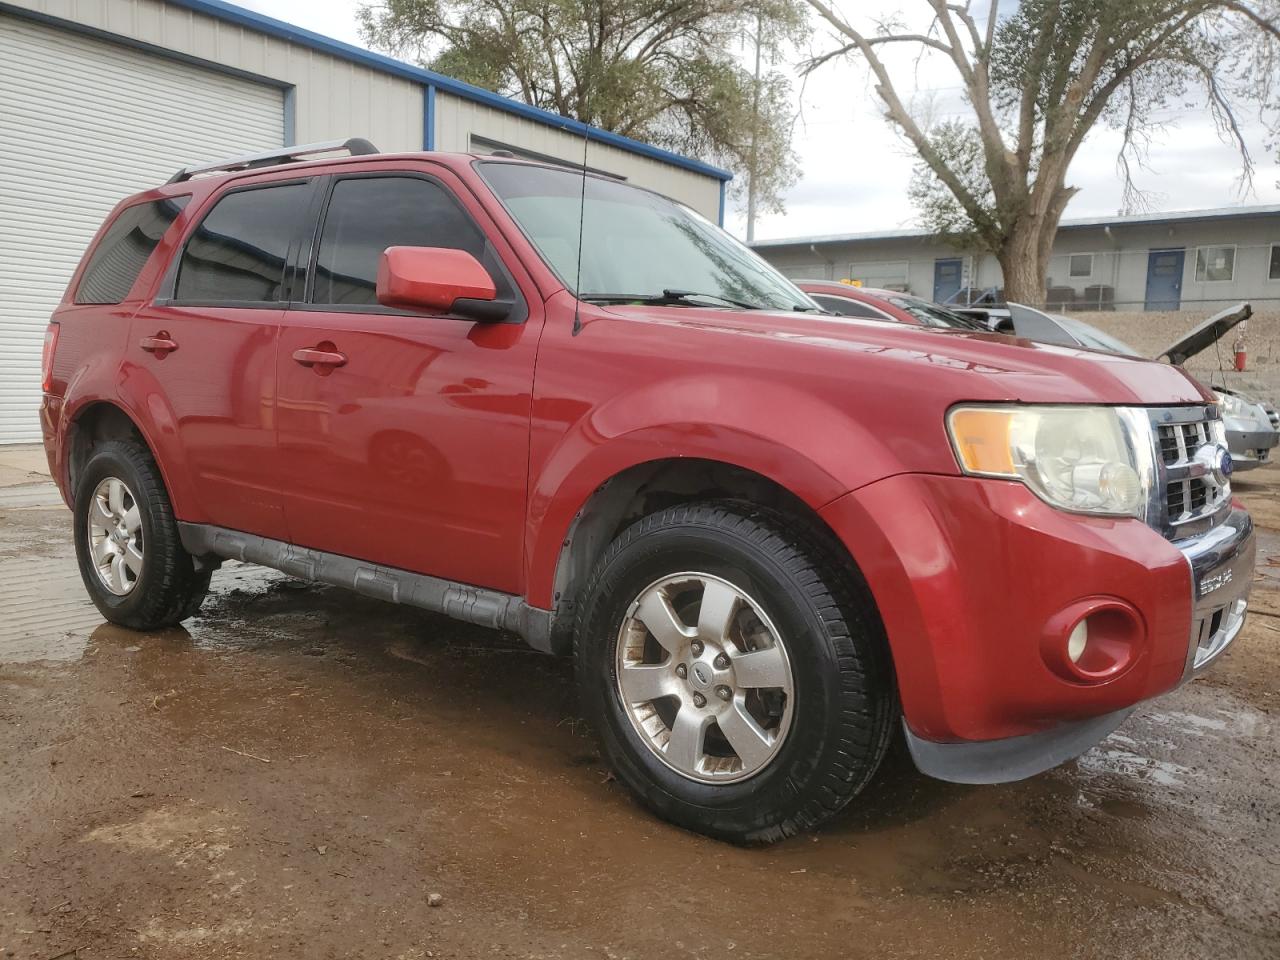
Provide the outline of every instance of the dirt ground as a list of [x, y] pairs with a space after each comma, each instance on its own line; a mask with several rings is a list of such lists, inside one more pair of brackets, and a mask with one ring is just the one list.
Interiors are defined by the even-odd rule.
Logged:
[[527, 651], [513, 639], [237, 564], [222, 569], [204, 611], [184, 629], [144, 635], [104, 625], [85, 599], [73, 561], [68, 518], [47, 484], [18, 471], [0, 497], [0, 958], [423, 957], [637, 958], [1017, 958], [1042, 957], [1276, 958], [1280, 949], [1280, 467], [1237, 483], [1263, 528], [1253, 613], [1240, 639], [1208, 675], [1140, 709], [1118, 732], [1079, 760], [1023, 783], [969, 788], [929, 780], [915, 773], [899, 744], [871, 788], [823, 832], [762, 849], [739, 849], [682, 832], [650, 818], [610, 777], [577, 713], [568, 664]]

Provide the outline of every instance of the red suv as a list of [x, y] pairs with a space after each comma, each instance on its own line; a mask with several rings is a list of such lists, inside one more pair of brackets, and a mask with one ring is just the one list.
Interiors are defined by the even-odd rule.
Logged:
[[42, 418], [51, 469], [70, 506], [84, 584], [107, 620], [142, 630], [172, 625], [196, 612], [219, 562], [230, 557], [516, 633], [540, 650], [574, 656], [582, 703], [618, 775], [651, 810], [683, 826], [735, 841], [778, 839], [830, 818], [868, 783], [900, 723], [919, 768], [947, 780], [988, 783], [1027, 777], [1081, 753], [1113, 730], [1136, 705], [1195, 676], [1231, 642], [1241, 627], [1255, 558], [1251, 520], [1232, 498], [1222, 421], [1212, 396], [1177, 367], [972, 332], [832, 317], [736, 241], [678, 203], [612, 179], [513, 159], [431, 154], [380, 155], [353, 141], [349, 157], [315, 159], [303, 148], [187, 172], [119, 204], [93, 241], [49, 327]]

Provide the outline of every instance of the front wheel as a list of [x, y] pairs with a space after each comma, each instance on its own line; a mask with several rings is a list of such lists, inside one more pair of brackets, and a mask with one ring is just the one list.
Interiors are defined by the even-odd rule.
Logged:
[[652, 810], [682, 827], [736, 842], [773, 841], [812, 827], [835, 814], [863, 788], [881, 762], [889, 737], [895, 700], [883, 632], [872, 603], [848, 562], [821, 533], [778, 513], [738, 503], [720, 502], [673, 507], [635, 523], [607, 549], [589, 586], [576, 636], [577, 677], [583, 704], [620, 779]]

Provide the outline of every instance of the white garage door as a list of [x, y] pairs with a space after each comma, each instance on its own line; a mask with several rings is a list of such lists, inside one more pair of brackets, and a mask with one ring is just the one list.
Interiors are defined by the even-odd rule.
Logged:
[[39, 366], [45, 326], [87, 244], [109, 210], [125, 195], [165, 182], [182, 165], [281, 146], [284, 138], [283, 93], [279, 88], [231, 77], [131, 48], [0, 15], [0, 443], [38, 440]]

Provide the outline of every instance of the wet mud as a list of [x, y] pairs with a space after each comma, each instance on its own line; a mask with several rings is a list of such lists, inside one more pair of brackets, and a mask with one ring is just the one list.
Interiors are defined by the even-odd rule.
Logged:
[[0, 503], [0, 780], [0, 957], [379, 957], [811, 958], [1280, 957], [1280, 468], [1237, 485], [1262, 528], [1253, 615], [1233, 649], [1204, 677], [1140, 709], [1120, 730], [1079, 760], [1021, 784], [963, 788], [916, 774], [899, 743], [870, 788], [825, 831], [762, 849], [739, 849], [668, 827], [637, 807], [609, 774], [576, 707], [569, 664], [532, 653], [512, 638], [233, 563], [220, 570], [203, 612], [181, 629], [144, 635], [105, 625], [84, 596], [71, 548], [68, 513], [33, 487]]

